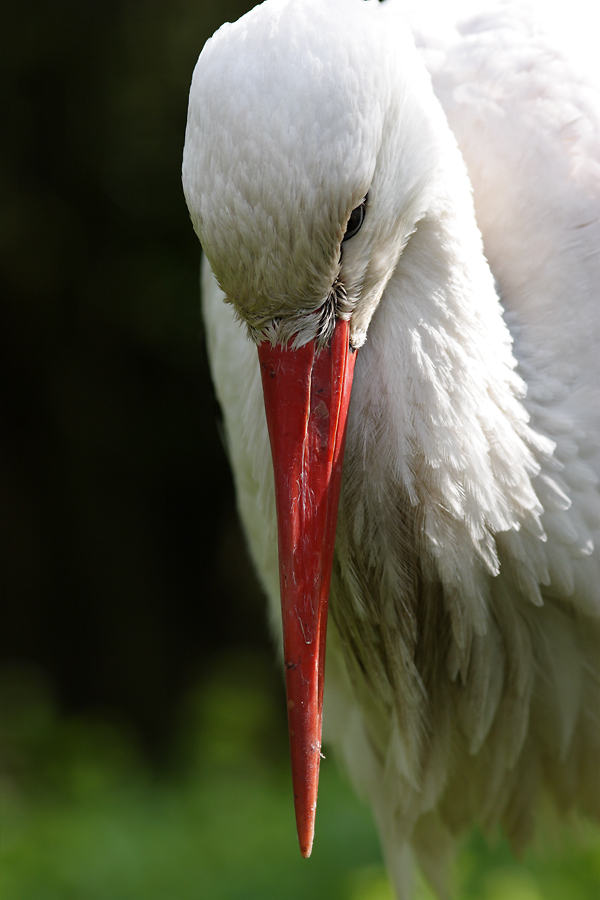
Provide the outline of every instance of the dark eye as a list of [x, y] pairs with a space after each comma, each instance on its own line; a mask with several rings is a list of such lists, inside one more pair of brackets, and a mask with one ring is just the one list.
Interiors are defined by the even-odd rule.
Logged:
[[360, 205], [353, 210], [349, 218], [344, 236], [342, 239], [342, 243], [353, 237], [360, 229], [363, 223], [365, 215], [366, 197]]

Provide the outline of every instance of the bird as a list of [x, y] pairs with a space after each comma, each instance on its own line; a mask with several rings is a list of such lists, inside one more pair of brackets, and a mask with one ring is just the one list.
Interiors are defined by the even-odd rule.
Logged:
[[283, 647], [296, 821], [301, 853], [311, 855], [322, 739], [344, 766], [356, 791], [370, 803], [398, 900], [412, 897], [417, 866], [441, 898], [449, 896], [453, 858], [461, 835], [475, 823], [489, 836], [501, 829], [517, 852], [531, 840], [541, 810], [600, 819], [600, 493], [600, 100], [596, 85], [543, 31], [528, 8], [505, 2], [441, 26], [396, 0], [267, 0], [232, 24], [224, 24], [202, 48], [191, 84], [182, 171], [185, 198], [203, 253], [203, 313], [213, 381], [221, 408], [240, 515], [266, 595], [272, 627]]

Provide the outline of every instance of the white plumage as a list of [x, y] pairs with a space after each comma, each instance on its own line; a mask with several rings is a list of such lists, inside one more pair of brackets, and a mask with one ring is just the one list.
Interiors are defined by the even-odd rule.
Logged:
[[[183, 171], [184, 186], [192, 220], [224, 295], [206, 265], [203, 283], [204, 311], [214, 380], [223, 410], [241, 514], [256, 564], [269, 597], [274, 628], [281, 629], [273, 478], [255, 342], [325, 340], [333, 326], [324, 312], [334, 285], [343, 284], [343, 305], [335, 311], [350, 322], [350, 343], [359, 348], [349, 416], [331, 593], [324, 723], [325, 735], [374, 811], [399, 899], [409, 897], [413, 855], [442, 897], [456, 837], [475, 821], [489, 833], [500, 823], [517, 849], [529, 839], [539, 804], [549, 795], [561, 815], [576, 809], [600, 818], [599, 761], [600, 543], [600, 98], [519, 9], [508, 4], [427, 38], [425, 15], [415, 17], [416, 52], [399, 1], [269, 0], [233, 25], [224, 26], [205, 47], [193, 77]], [[339, 251], [348, 216], [367, 196], [364, 225]]]

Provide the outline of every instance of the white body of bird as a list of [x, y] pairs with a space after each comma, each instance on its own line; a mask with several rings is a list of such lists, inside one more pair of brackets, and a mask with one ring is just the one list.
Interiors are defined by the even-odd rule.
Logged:
[[[413, 38], [397, 0], [269, 0], [240, 20], [219, 30], [200, 55], [191, 90], [183, 176], [190, 214], [208, 259], [203, 279], [204, 313], [213, 375], [224, 417], [241, 518], [270, 603], [274, 629], [282, 630], [273, 474], [256, 346], [326, 344], [338, 318], [348, 322], [350, 347], [358, 349], [349, 415], [331, 587], [324, 722], [324, 736], [342, 759], [356, 788], [372, 805], [399, 898], [410, 897], [413, 857], [442, 897], [457, 836], [474, 822], [490, 833], [500, 824], [516, 848], [528, 841], [540, 803], [549, 796], [561, 815], [576, 809], [599, 818], [600, 495], [600, 97], [510, 4], [430, 39], [420, 18]], [[356, 234], [345, 233], [350, 214], [362, 205], [365, 219]]]

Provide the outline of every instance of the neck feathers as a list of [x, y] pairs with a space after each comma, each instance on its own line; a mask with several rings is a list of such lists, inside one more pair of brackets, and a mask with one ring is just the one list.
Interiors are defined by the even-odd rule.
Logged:
[[539, 519], [543, 510], [531, 482], [553, 450], [552, 443], [531, 430], [523, 401], [527, 389], [516, 372], [511, 339], [482, 249], [470, 203], [458, 210], [443, 202], [419, 222], [404, 251], [370, 326], [368, 340], [357, 363], [345, 463], [345, 485], [342, 499], [340, 557], [344, 558], [344, 544], [355, 553], [367, 545], [373, 558], [363, 568], [376, 584], [355, 587], [358, 608], [373, 603], [401, 603], [410, 613], [405, 624], [407, 648], [416, 635], [418, 595], [423, 583], [441, 586], [459, 654], [467, 654], [473, 634], [486, 632], [489, 583], [500, 572], [499, 534], [524, 534], [527, 541], [538, 542], [544, 533]]

